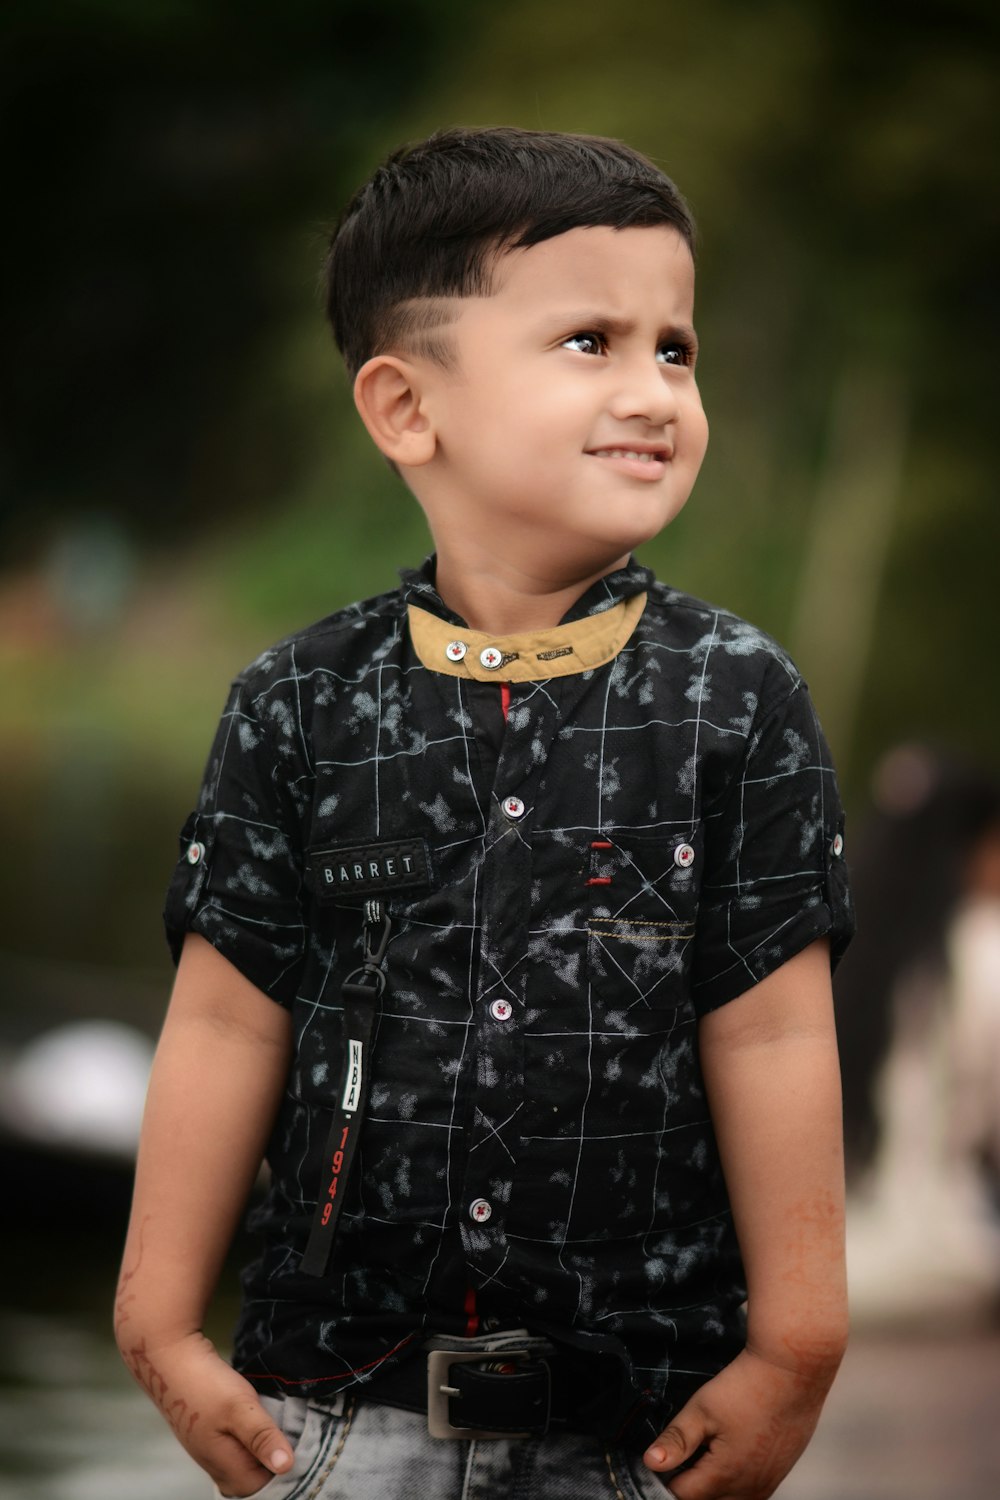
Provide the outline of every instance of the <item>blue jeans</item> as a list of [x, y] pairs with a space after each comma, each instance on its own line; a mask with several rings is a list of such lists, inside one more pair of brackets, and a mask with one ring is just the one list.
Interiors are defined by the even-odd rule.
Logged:
[[670, 1492], [636, 1455], [607, 1447], [598, 1437], [553, 1432], [542, 1438], [515, 1439], [449, 1440], [430, 1437], [425, 1416], [344, 1395], [327, 1404], [297, 1397], [261, 1398], [296, 1451], [293, 1466], [254, 1494], [253, 1500], [488, 1500], [626, 1500], [670, 1500]]

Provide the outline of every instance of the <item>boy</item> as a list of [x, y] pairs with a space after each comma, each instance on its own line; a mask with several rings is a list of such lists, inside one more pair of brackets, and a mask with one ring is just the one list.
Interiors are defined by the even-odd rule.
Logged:
[[[708, 435], [696, 384], [691, 219], [672, 182], [617, 141], [501, 129], [445, 132], [392, 157], [350, 203], [333, 238], [327, 268], [329, 313], [367, 430], [425, 510], [437, 555], [393, 592], [342, 611], [267, 652], [234, 682], [168, 899], [167, 927], [180, 966], [151, 1084], [116, 1317], [122, 1354], [192, 1454], [227, 1495], [394, 1497], [663, 1495], [665, 1474], [678, 1500], [769, 1496], [807, 1443], [846, 1341], [838, 1083], [828, 976], [850, 930], [838, 791], [803, 681], [777, 646], [738, 619], [658, 584], [630, 556], [686, 503]], [[199, 1332], [221, 1259], [263, 1154], [270, 1165], [270, 1190], [253, 1217], [264, 1251], [247, 1273], [232, 1370]]]

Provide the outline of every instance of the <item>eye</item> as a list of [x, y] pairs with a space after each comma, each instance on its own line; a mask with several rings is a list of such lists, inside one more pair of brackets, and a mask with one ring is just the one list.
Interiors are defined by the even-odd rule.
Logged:
[[586, 354], [599, 354], [604, 352], [606, 348], [606, 341], [601, 334], [591, 331], [579, 332], [562, 341], [562, 347]]
[[693, 345], [685, 341], [675, 341], [662, 344], [657, 351], [656, 359], [662, 364], [676, 366], [688, 366], [693, 364], [695, 351]]

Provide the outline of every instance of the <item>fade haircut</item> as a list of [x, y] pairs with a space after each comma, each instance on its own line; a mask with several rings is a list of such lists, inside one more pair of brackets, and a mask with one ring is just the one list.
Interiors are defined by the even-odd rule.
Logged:
[[391, 351], [423, 355], [448, 366], [449, 344], [440, 331], [459, 313], [450, 299], [491, 294], [498, 260], [510, 250], [531, 246], [580, 226], [606, 226], [614, 228], [664, 226], [677, 230], [693, 253], [695, 229], [688, 207], [672, 181], [651, 161], [619, 140], [500, 127], [479, 129], [451, 128], [396, 150], [350, 200], [332, 235], [324, 267], [325, 309], [352, 380], [369, 357]]

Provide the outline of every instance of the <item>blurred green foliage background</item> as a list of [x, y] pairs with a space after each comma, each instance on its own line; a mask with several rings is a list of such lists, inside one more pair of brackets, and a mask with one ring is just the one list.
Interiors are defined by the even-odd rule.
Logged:
[[788, 644], [811, 684], [857, 815], [876, 756], [903, 737], [931, 738], [1000, 768], [994, 603], [998, 552], [993, 342], [997, 307], [997, 29], [990, 3], [861, 4], [856, 0], [704, 0], [694, 7], [665, 0], [512, 0], [501, 8], [473, 0], [284, 0], [9, 0], [0, 19], [6, 232], [1, 240], [6, 339], [0, 467], [0, 805], [8, 846], [0, 915], [0, 970], [40, 1006], [156, 1016], [168, 973], [158, 928], [162, 891], [230, 676], [272, 640], [351, 600], [393, 585], [397, 567], [420, 560], [428, 539], [415, 503], [368, 446], [321, 315], [315, 286], [326, 234], [345, 198], [392, 146], [450, 123], [499, 123], [620, 135], [658, 160], [688, 195], [699, 223], [700, 381], [713, 432], [707, 463], [688, 509], [643, 555], [666, 580], [745, 614]]

